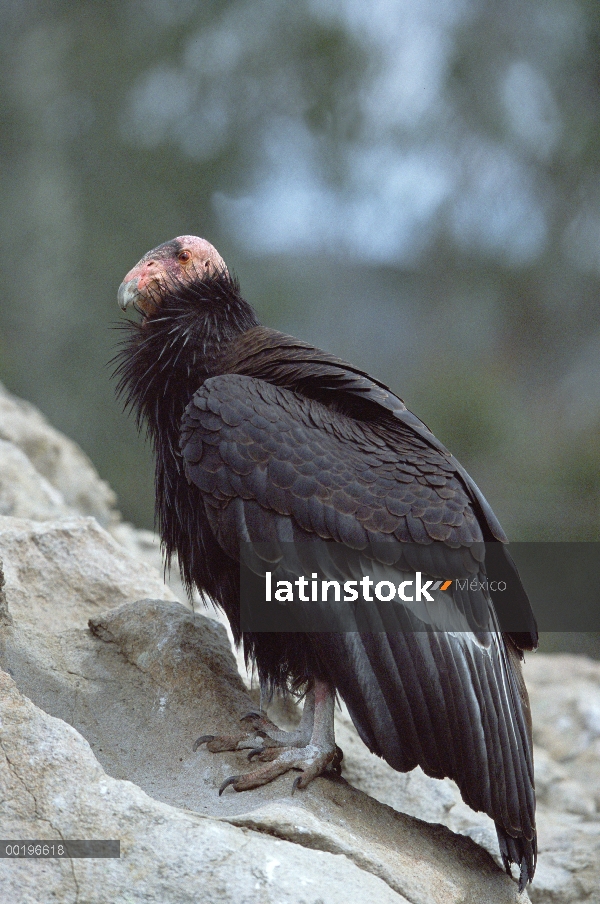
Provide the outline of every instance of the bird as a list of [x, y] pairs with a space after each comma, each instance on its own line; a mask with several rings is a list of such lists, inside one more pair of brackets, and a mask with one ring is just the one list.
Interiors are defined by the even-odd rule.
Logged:
[[[206, 239], [184, 234], [149, 251], [126, 275], [117, 293], [120, 309], [134, 308], [139, 316], [120, 322], [126, 332], [114, 361], [118, 394], [147, 431], [155, 456], [155, 515], [167, 566], [176, 555], [187, 592], [198, 591], [223, 610], [265, 693], [292, 692], [305, 697], [300, 726], [293, 732], [283, 732], [262, 712], [248, 713], [240, 735], [199, 737], [211, 752], [248, 749], [253, 771], [227, 778], [219, 790], [249, 791], [289, 771], [296, 773], [293, 790], [306, 787], [316, 776], [340, 771], [342, 753], [335, 743], [334, 706], [341, 697], [365, 746], [401, 773], [420, 766], [428, 776], [453, 779], [470, 808], [487, 813], [495, 823], [502, 862], [509, 875], [516, 864], [520, 891], [533, 879], [537, 858], [531, 712], [521, 666], [525, 652], [538, 647], [535, 617], [506, 547], [507, 537], [482, 492], [454, 456], [388, 386], [358, 368], [306, 342], [262, 325], [218, 251]], [[241, 563], [248, 550], [281, 574], [293, 572], [286, 550], [295, 549], [310, 557], [318, 549], [325, 574], [349, 575], [366, 561], [381, 574], [470, 578], [437, 593], [435, 606], [406, 606], [405, 621], [352, 630], [311, 629], [311, 608], [304, 605], [302, 630], [251, 630], [241, 624]], [[493, 582], [511, 578], [518, 623], [504, 627]], [[449, 612], [450, 630], [402, 630], [405, 624], [436, 628]]]

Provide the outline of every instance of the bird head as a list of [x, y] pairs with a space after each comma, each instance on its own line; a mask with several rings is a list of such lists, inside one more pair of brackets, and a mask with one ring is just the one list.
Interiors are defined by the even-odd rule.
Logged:
[[225, 263], [215, 248], [206, 240], [195, 236], [183, 235], [163, 244], [145, 254], [141, 259], [126, 275], [118, 290], [118, 304], [124, 311], [130, 304], [147, 319], [159, 311], [163, 298], [176, 287], [207, 278], [228, 274]]

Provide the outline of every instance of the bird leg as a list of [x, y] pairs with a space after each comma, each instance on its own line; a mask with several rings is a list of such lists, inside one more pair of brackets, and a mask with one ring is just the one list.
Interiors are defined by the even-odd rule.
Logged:
[[284, 747], [303, 747], [309, 743], [313, 729], [315, 706], [315, 686], [311, 686], [306, 694], [301, 720], [297, 728], [293, 731], [283, 731], [263, 713], [251, 712], [242, 717], [241, 721], [250, 725], [253, 731], [230, 736], [220, 736], [204, 735], [197, 739], [193, 747], [194, 752], [204, 743], [210, 752], [219, 752], [250, 749], [249, 759], [271, 747], [277, 748]]
[[[335, 696], [333, 688], [326, 682], [315, 679], [314, 686], [314, 714], [310, 736], [302, 745], [268, 746], [256, 752], [251, 750], [249, 758], [255, 756], [267, 765], [246, 774], [231, 776], [223, 782], [219, 790], [219, 796], [231, 784], [236, 791], [249, 790], [268, 783], [280, 775], [290, 770], [299, 770], [302, 774], [295, 779], [292, 788], [292, 793], [298, 788], [304, 788], [316, 777], [322, 774], [326, 769], [331, 768], [339, 774], [343, 752], [335, 745], [334, 729], [334, 710]], [[300, 728], [297, 733], [289, 733], [300, 737]]]
[[[315, 689], [312, 685], [306, 694], [300, 723], [296, 729], [292, 731], [282, 730], [266, 717], [258, 713], [248, 713], [243, 719], [250, 722], [259, 734], [259, 740], [263, 740], [261, 745], [255, 745], [248, 756], [248, 760], [260, 753], [266, 748], [273, 747], [304, 747], [309, 743], [313, 729], [315, 713]], [[260, 737], [263, 731], [267, 737]]]

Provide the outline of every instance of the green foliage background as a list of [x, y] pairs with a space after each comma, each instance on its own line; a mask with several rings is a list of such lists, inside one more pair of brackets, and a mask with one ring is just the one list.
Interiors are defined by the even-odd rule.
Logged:
[[115, 350], [116, 290], [125, 272], [150, 248], [180, 233], [203, 234], [223, 253], [264, 322], [325, 347], [387, 381], [466, 465], [491, 502], [512, 539], [600, 540], [600, 54], [600, 6], [591, 0], [436, 0], [359, 2], [355, 0], [206, 0], [122, 0], [115, 2], [4, 1], [0, 6], [1, 208], [0, 377], [9, 389], [37, 404], [55, 425], [79, 442], [117, 492], [124, 516], [140, 526], [152, 526], [153, 495], [151, 454], [114, 399], [108, 362]]

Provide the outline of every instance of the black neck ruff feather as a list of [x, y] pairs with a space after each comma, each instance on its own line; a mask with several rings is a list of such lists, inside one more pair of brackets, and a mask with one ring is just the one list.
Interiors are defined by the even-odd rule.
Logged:
[[[112, 363], [116, 364], [114, 376], [118, 377], [117, 394], [124, 402], [124, 408], [134, 412], [139, 430], [144, 422], [156, 456], [156, 499], [155, 522], [162, 539], [168, 568], [173, 553], [178, 552], [183, 578], [190, 594], [195, 583], [198, 525], [189, 523], [189, 496], [195, 492], [185, 479], [178, 443], [181, 418], [194, 393], [206, 379], [219, 373], [219, 361], [230, 342], [259, 323], [254, 310], [240, 295], [238, 282], [225, 271], [212, 276], [190, 282], [171, 282], [166, 291], [154, 297], [157, 312], [138, 321], [128, 321], [122, 325], [126, 335]], [[196, 511], [204, 510], [200, 503]]]
[[146, 421], [152, 440], [156, 443], [156, 430], [164, 421], [164, 416], [175, 400], [187, 405], [191, 395], [208, 376], [218, 373], [215, 364], [230, 341], [259, 323], [254, 310], [240, 295], [238, 282], [226, 272], [190, 282], [172, 281], [165, 292], [155, 295], [156, 313], [137, 321], [128, 321], [120, 326], [128, 332], [113, 362], [117, 365], [113, 374], [118, 378], [117, 395], [124, 400], [124, 408], [135, 411], [138, 425]]

